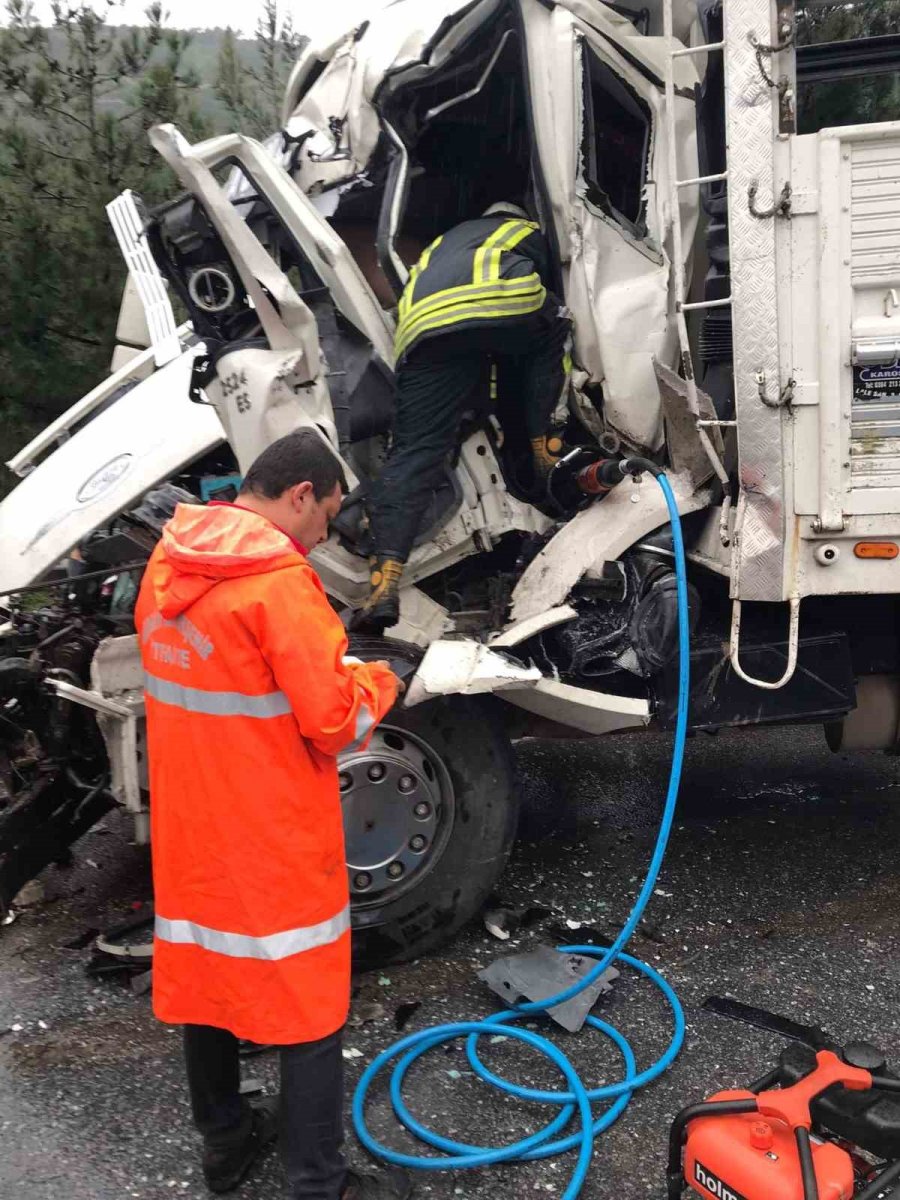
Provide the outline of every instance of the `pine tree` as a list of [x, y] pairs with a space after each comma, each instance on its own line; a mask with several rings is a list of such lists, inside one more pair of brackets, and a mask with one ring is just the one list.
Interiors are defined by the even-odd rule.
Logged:
[[[891, 72], [857, 75], [831, 82], [801, 85], [798, 97], [798, 127], [801, 132], [814, 132], [824, 127], [900, 119], [900, 73]], [[900, 0], [851, 0], [851, 2], [803, 4], [797, 9], [798, 41], [802, 44], [819, 44], [894, 34], [900, 24]]]
[[177, 121], [190, 136], [206, 133], [194, 103], [197, 76], [183, 65], [190, 36], [163, 28], [160, 2], [151, 4], [144, 29], [120, 29], [110, 23], [120, 0], [107, 0], [100, 15], [84, 0], [68, 6], [54, 0], [52, 26], [40, 26], [30, 0], [7, 0], [7, 27], [0, 29], [0, 281], [0, 422], [3, 452], [20, 444], [27, 429], [44, 425], [108, 371], [125, 272], [104, 207], [127, 186], [154, 202], [175, 191], [173, 178], [147, 141], [147, 129], [161, 121]]
[[279, 20], [276, 0], [265, 0], [256, 26], [252, 60], [249, 53], [242, 54], [232, 30], [227, 28], [219, 54], [216, 82], [216, 94], [233, 118], [237, 130], [251, 136], [264, 139], [277, 131], [281, 123], [281, 109], [286, 86], [292, 66], [308, 39], [295, 32], [290, 16], [283, 21]]

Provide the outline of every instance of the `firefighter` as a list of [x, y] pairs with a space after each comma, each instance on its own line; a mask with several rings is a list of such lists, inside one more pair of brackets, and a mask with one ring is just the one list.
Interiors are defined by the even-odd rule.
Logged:
[[235, 505], [178, 505], [144, 573], [136, 613], [145, 677], [155, 899], [154, 1012], [161, 1021], [182, 1025], [193, 1118], [204, 1140], [203, 1169], [208, 1188], [219, 1193], [236, 1187], [278, 1127], [274, 1106], [252, 1109], [239, 1092], [239, 1038], [281, 1047], [280, 1147], [294, 1200], [386, 1200], [410, 1194], [405, 1179], [381, 1180], [348, 1172], [341, 1153], [343, 1137], [341, 1032], [349, 1007], [350, 919], [336, 757], [344, 748], [362, 748], [397, 696], [398, 681], [386, 663], [348, 660], [345, 632], [305, 554], [327, 537], [328, 521], [338, 513], [345, 485], [341, 465], [316, 432], [299, 430], [270, 445], [249, 468]]
[[429, 245], [412, 270], [399, 304], [396, 338], [397, 402], [391, 450], [369, 508], [373, 550], [368, 598], [353, 620], [353, 628], [378, 633], [398, 621], [400, 580], [432, 491], [441, 480], [445, 462], [456, 448], [460, 423], [467, 410], [479, 406], [491, 365], [501, 378], [508, 370], [518, 381], [517, 401], [530, 443], [536, 480], [543, 481], [564, 448], [559, 428], [564, 422], [570, 370], [570, 320], [549, 289], [549, 252], [538, 226], [515, 203], [493, 204], [481, 217], [458, 225]]

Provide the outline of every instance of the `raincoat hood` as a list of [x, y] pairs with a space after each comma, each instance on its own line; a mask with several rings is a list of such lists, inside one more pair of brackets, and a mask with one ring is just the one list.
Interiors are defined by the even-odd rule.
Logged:
[[159, 610], [168, 620], [177, 617], [222, 580], [265, 573], [297, 564], [299, 552], [288, 535], [257, 513], [230, 506], [207, 506], [180, 504], [162, 532], [160, 567], [154, 579], [154, 595]]

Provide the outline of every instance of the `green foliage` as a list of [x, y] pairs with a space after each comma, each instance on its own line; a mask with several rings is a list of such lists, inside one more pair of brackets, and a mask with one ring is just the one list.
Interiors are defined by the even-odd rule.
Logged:
[[[798, 98], [798, 127], [800, 132], [813, 132], [826, 127], [900, 119], [900, 72], [851, 77], [840, 81], [805, 85], [800, 88]], [[818, 44], [894, 34], [900, 26], [900, 0], [858, 0], [854, 3], [811, 4], [798, 10], [798, 41], [802, 44]]]
[[0, 30], [0, 280], [0, 421], [6, 434], [45, 424], [108, 371], [125, 271], [104, 208], [123, 188], [132, 187], [152, 203], [174, 191], [172, 178], [149, 144], [146, 130], [161, 121], [176, 121], [192, 137], [209, 132], [194, 105], [197, 73], [182, 66], [190, 35], [163, 29], [159, 2], [147, 9], [148, 24], [144, 29], [116, 30], [108, 21], [119, 0], [105, 0], [105, 12], [100, 16], [83, 0], [70, 7], [54, 2], [52, 27], [39, 26], [30, 0], [7, 0], [7, 25]]
[[290, 16], [280, 23], [275, 0], [263, 0], [263, 8], [256, 25], [255, 63], [241, 50], [231, 29], [227, 29], [220, 48], [215, 86], [217, 96], [233, 119], [233, 125], [238, 131], [260, 138], [266, 138], [278, 129], [281, 123], [281, 107], [290, 70], [307, 39], [295, 32]]

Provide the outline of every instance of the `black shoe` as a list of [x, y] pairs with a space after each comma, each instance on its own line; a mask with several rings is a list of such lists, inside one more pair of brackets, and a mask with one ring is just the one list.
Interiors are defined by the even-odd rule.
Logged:
[[348, 1169], [344, 1190], [341, 1194], [341, 1200], [409, 1200], [413, 1192], [413, 1186], [410, 1178], [405, 1171], [395, 1168], [387, 1168], [383, 1176], [363, 1175]]
[[208, 1189], [218, 1194], [230, 1191], [238, 1187], [254, 1163], [277, 1138], [279, 1097], [266, 1097], [252, 1105], [250, 1131], [242, 1143], [226, 1148], [205, 1148], [203, 1155], [203, 1172]]
[[391, 597], [372, 606], [363, 608], [354, 613], [350, 619], [347, 626], [349, 632], [380, 637], [384, 635], [385, 631], [398, 623], [400, 614], [399, 598]]

